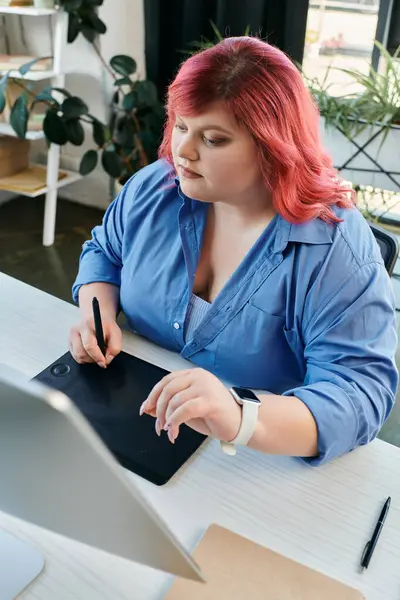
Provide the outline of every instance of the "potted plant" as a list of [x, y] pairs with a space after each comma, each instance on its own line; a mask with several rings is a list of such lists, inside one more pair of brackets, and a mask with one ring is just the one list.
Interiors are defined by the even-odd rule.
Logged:
[[383, 46], [377, 42], [385, 68], [378, 72], [372, 70], [367, 75], [357, 70], [337, 69], [347, 74], [357, 84], [360, 92], [338, 96], [332, 96], [327, 81], [329, 70], [321, 84], [315, 79], [305, 78], [319, 108], [321, 116], [321, 128], [324, 141], [332, 154], [336, 166], [340, 168], [344, 176], [357, 184], [370, 185], [380, 188], [386, 188], [396, 192], [400, 192], [400, 106], [400, 66], [399, 61], [400, 47], [392, 57]]
[[[156, 87], [151, 81], [139, 79], [135, 59], [126, 55], [116, 55], [106, 64], [96, 43], [96, 35], [105, 33], [106, 27], [97, 15], [96, 8], [102, 4], [104, 0], [59, 0], [59, 5], [69, 13], [68, 41], [72, 43], [80, 33], [92, 44], [113, 82], [113, 89], [109, 121], [105, 124], [91, 114], [90, 109], [82, 98], [73, 95], [66, 89], [47, 87], [35, 94], [23, 78], [15, 82], [21, 88], [21, 92], [10, 109], [10, 123], [18, 137], [25, 138], [30, 116], [38, 105], [42, 105], [44, 109], [43, 129], [47, 142], [62, 146], [70, 143], [77, 146], [82, 146], [89, 126], [95, 146], [83, 155], [80, 165], [80, 174], [86, 175], [95, 169], [100, 159], [103, 168], [111, 177], [123, 184], [139, 169], [156, 160], [158, 147], [161, 139], [164, 116], [163, 106], [159, 101]], [[0, 113], [4, 112], [9, 72], [0, 79]], [[20, 67], [20, 75], [25, 75], [40, 58]]]

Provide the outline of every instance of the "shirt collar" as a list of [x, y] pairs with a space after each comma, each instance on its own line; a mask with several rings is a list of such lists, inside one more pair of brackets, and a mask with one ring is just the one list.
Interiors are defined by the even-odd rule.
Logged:
[[[274, 252], [282, 252], [287, 246], [289, 242], [295, 242], [311, 244], [328, 244], [332, 243], [332, 236], [331, 234], [332, 226], [318, 218], [301, 224], [291, 224], [278, 214], [277, 216], [277, 230], [274, 247]], [[181, 190], [179, 177], [176, 175], [175, 180], [180, 197], [184, 200], [189, 200]]]
[[277, 252], [282, 252], [287, 246], [289, 242], [295, 242], [311, 244], [331, 244], [333, 240], [331, 232], [333, 226], [317, 218], [301, 224], [292, 224], [285, 220], [283, 217], [279, 216], [278, 221], [277, 236], [276, 234], [274, 249]]

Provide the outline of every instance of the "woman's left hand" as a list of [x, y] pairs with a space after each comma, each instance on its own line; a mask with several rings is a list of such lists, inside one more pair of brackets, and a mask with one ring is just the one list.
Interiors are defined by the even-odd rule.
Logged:
[[225, 441], [230, 441], [236, 437], [241, 423], [241, 409], [234, 399], [229, 391], [216, 376], [200, 367], [188, 370], [173, 372], [164, 377], [153, 389], [147, 399], [140, 408], [140, 414], [146, 413], [156, 418], [155, 430], [159, 436], [163, 429], [168, 432], [169, 439], [173, 444], [179, 433], [179, 426], [184, 423], [200, 433]]

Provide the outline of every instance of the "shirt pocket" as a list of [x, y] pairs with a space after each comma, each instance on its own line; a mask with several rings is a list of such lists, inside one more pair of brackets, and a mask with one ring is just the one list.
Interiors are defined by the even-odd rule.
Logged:
[[288, 333], [285, 327], [285, 318], [264, 311], [250, 300], [222, 330], [217, 338], [215, 365], [215, 371], [217, 375], [237, 385], [255, 389], [263, 389], [279, 394], [301, 383], [301, 375], [300, 364], [294, 352], [295, 335]]

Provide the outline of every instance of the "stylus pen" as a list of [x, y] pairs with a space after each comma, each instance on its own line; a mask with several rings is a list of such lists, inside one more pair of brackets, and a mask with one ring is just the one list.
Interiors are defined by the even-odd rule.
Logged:
[[366, 545], [363, 555], [361, 559], [361, 569], [363, 570], [368, 567], [373, 554], [375, 548], [379, 538], [389, 510], [391, 499], [392, 498], [388, 497], [383, 507], [376, 525], [371, 539]]
[[106, 354], [106, 346], [104, 338], [100, 309], [99, 303], [97, 298], [93, 297], [92, 303], [93, 313], [97, 343], [104, 357]]

